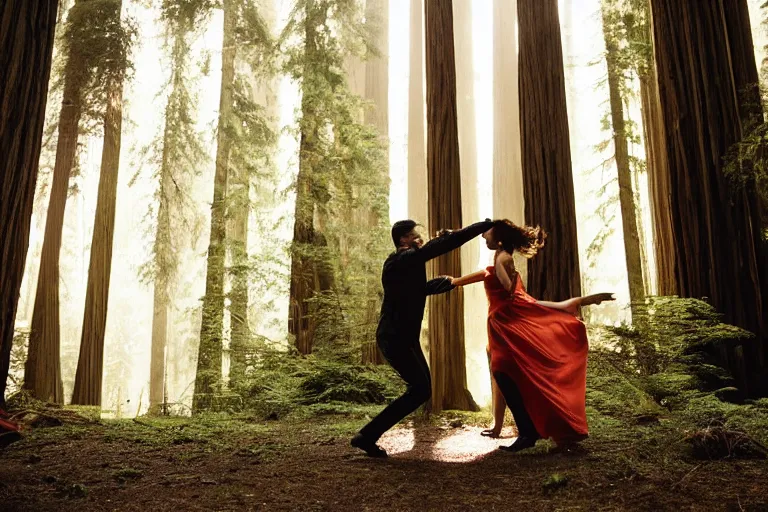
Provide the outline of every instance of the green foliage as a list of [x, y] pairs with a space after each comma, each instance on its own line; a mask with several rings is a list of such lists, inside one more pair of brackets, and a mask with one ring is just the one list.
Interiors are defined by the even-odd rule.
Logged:
[[106, 108], [108, 94], [112, 85], [130, 77], [133, 70], [130, 54], [138, 35], [138, 28], [134, 19], [121, 17], [122, 0], [78, 0], [69, 11], [62, 37], [62, 52], [64, 62], [58, 64], [64, 68], [56, 74], [63, 81], [75, 81], [82, 93], [82, 128], [91, 132], [101, 126]]
[[[642, 144], [641, 127], [626, 115], [630, 108], [630, 102], [638, 97], [635, 86], [636, 79], [646, 76], [653, 61], [648, 0], [602, 0], [601, 7], [604, 38], [606, 42], [606, 56], [607, 72], [613, 76], [623, 105], [624, 127], [623, 133], [617, 135], [626, 139], [630, 149], [629, 161], [631, 174], [636, 175], [644, 173], [647, 169], [645, 160], [632, 155], [631, 147]], [[602, 251], [604, 244], [614, 233], [612, 226], [616, 220], [620, 205], [616, 189], [618, 180], [615, 174], [610, 174], [606, 179], [605, 172], [615, 160], [614, 153], [589, 172], [602, 171], [601, 180], [603, 184], [596, 194], [599, 204], [594, 214], [604, 224], [586, 249], [590, 268], [595, 268], [598, 263], [597, 257]], [[610, 150], [614, 143], [615, 128], [611, 120], [612, 114], [610, 104], [606, 103], [607, 107], [601, 119], [602, 130], [610, 136], [595, 146], [595, 151], [600, 154]], [[596, 85], [603, 89], [609, 81], [607, 76]], [[637, 210], [639, 204], [638, 193], [635, 190], [635, 204]]]
[[281, 418], [303, 407], [309, 407], [314, 414], [342, 413], [349, 412], [354, 404], [383, 404], [402, 393], [402, 385], [391, 368], [345, 364], [313, 356], [303, 357], [288, 353], [268, 350], [259, 352], [259, 359], [253, 370], [236, 390], [243, 396], [245, 407], [268, 419]]
[[[160, 19], [164, 27], [164, 47], [171, 72], [159, 95], [167, 95], [163, 125], [151, 143], [141, 151], [140, 157], [143, 164], [129, 183], [135, 183], [145, 166], [151, 168], [151, 180], [157, 183], [155, 199], [150, 205], [144, 219], [148, 239], [153, 240], [149, 259], [139, 267], [139, 276], [142, 281], [168, 290], [174, 280], [178, 263], [177, 259], [185, 244], [194, 243], [201, 230], [201, 219], [191, 197], [192, 178], [199, 175], [201, 165], [207, 161], [208, 157], [201, 133], [196, 130], [197, 78], [192, 65], [191, 45], [200, 34], [200, 28], [209, 18], [212, 2], [197, 0], [165, 0], [162, 5]], [[190, 234], [189, 239], [179, 234]]]
[[311, 219], [313, 233], [308, 240], [296, 239], [290, 248], [296, 269], [306, 269], [308, 274], [300, 279], [314, 280], [314, 273], [321, 275], [320, 291], [307, 299], [307, 306], [317, 324], [313, 345], [322, 351], [323, 347], [342, 353], [341, 358], [358, 358], [361, 344], [372, 339], [379, 303], [379, 267], [387, 252], [388, 188], [386, 146], [372, 127], [362, 122], [364, 109], [369, 107], [349, 90], [344, 69], [347, 58], [378, 54], [371, 46], [371, 26], [364, 22], [360, 3], [355, 0], [298, 0], [278, 43], [284, 56], [282, 71], [301, 83], [302, 99], [298, 133], [302, 141], [299, 157], [301, 178], [308, 184], [308, 192], [297, 195], [297, 212]]
[[[594, 352], [587, 402], [602, 412], [615, 415], [635, 411], [642, 395], [652, 398], [655, 404], [675, 413], [686, 422], [702, 428], [712, 421], [727, 422], [729, 416], [738, 406], [724, 401], [739, 401], [743, 399], [741, 393], [733, 387], [733, 380], [728, 371], [716, 364], [718, 354], [723, 348], [755, 342], [755, 338], [751, 333], [721, 322], [721, 316], [708, 304], [700, 300], [671, 297], [651, 297], [638, 306], [638, 314], [633, 327], [624, 326], [608, 329], [615, 337], [607, 346]], [[600, 372], [608, 368], [608, 375]]]

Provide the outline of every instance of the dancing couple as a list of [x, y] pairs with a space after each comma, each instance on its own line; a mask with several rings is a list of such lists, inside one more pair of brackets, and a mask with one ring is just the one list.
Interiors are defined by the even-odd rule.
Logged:
[[[351, 439], [351, 445], [374, 457], [387, 457], [386, 451], [376, 444], [383, 434], [429, 399], [431, 395], [431, 375], [419, 342], [419, 337], [427, 295], [445, 293], [457, 287], [483, 282], [489, 302], [488, 325], [490, 366], [495, 393], [494, 412], [501, 406], [501, 419], [494, 413], [495, 427], [487, 432], [494, 434], [501, 428], [505, 402], [509, 407], [520, 434], [514, 443], [501, 449], [514, 452], [533, 447], [538, 439], [551, 437], [559, 446], [572, 444], [586, 438], [588, 434], [585, 409], [587, 342], [585, 325], [576, 317], [579, 307], [614, 299], [610, 293], [573, 298], [559, 303], [538, 301], [526, 293], [511, 256], [515, 251], [530, 259], [544, 246], [546, 235], [539, 227], [518, 226], [507, 220], [486, 220], [456, 231], [443, 232], [425, 244], [415, 221], [409, 220], [396, 222], [392, 228], [392, 239], [396, 249], [385, 261], [382, 274], [384, 296], [376, 338], [382, 354], [408, 385], [406, 391], [366, 425]], [[494, 266], [459, 278], [444, 276], [427, 281], [425, 262], [463, 246], [481, 233], [489, 249], [495, 251]]]

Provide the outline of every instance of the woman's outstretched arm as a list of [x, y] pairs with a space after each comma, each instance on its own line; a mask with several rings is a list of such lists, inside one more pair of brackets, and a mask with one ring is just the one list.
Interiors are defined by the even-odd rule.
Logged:
[[452, 282], [453, 286], [464, 286], [475, 283], [480, 282], [484, 280], [486, 274], [486, 270], [481, 270], [458, 278], [454, 278]]

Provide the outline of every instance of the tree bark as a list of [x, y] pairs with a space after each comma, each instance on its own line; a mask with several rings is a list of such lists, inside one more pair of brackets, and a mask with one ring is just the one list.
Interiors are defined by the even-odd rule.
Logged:
[[69, 187], [69, 178], [76, 161], [82, 93], [82, 69], [86, 64], [82, 55], [75, 53], [76, 45], [71, 45], [64, 71], [64, 90], [59, 118], [57, 147], [44, 236], [31, 325], [27, 360], [25, 365], [24, 386], [35, 398], [56, 403], [63, 403], [63, 387], [61, 379], [60, 350], [59, 262], [65, 209]]
[[[762, 344], [765, 339], [762, 315], [765, 309], [759, 265], [767, 258], [758, 239], [759, 216], [749, 190], [734, 188], [723, 172], [723, 157], [730, 146], [742, 138], [743, 131], [738, 93], [734, 63], [755, 58], [740, 54], [739, 45], [723, 45], [740, 25], [727, 26], [725, 13], [732, 5], [726, 7], [721, 0], [681, 0], [677, 2], [651, 0], [656, 56], [661, 104], [665, 122], [669, 169], [677, 280], [679, 294], [686, 297], [707, 298], [724, 316], [725, 321], [762, 335]], [[756, 374], [761, 368], [760, 359], [742, 360], [734, 349], [727, 363], [745, 392], [752, 393], [756, 388], [748, 385], [746, 374]]]
[[547, 245], [528, 265], [528, 291], [538, 299], [558, 301], [581, 295], [577, 230], [562, 50], [557, 0], [518, 0], [519, 48], [519, 76], [521, 147], [525, 197], [525, 216], [527, 223], [541, 226], [548, 234]]
[[410, 39], [408, 112], [408, 142], [407, 146], [408, 170], [408, 217], [426, 226], [428, 233], [431, 228], [428, 224], [427, 203], [427, 185], [425, 129], [424, 54], [424, 37], [423, 0], [410, 0]]
[[110, 87], [104, 120], [104, 140], [97, 197], [96, 214], [92, 239], [81, 342], [72, 400], [72, 404], [101, 406], [104, 342], [111, 271], [116, 199], [121, 142], [123, 78], [120, 78]]
[[[425, 0], [427, 85], [427, 129], [428, 211], [429, 225], [433, 228], [459, 228], [462, 224], [461, 185], [457, 118], [452, 0]], [[430, 365], [432, 373], [432, 388], [431, 411], [436, 412], [446, 409], [479, 410], [467, 387], [463, 310], [463, 296], [460, 289], [454, 292], [430, 297], [429, 333], [430, 339]], [[431, 261], [434, 275], [459, 275], [461, 271], [461, 251], [454, 251]]]
[[[151, 346], [149, 400], [149, 409], [151, 413], [158, 413], [165, 400], [165, 356], [168, 343], [168, 323], [170, 302], [169, 281], [171, 267], [175, 267], [170, 241], [173, 235], [170, 218], [170, 198], [173, 185], [170, 163], [170, 140], [173, 129], [167, 114], [175, 102], [180, 80], [180, 70], [173, 68], [171, 81], [172, 87], [166, 107], [166, 123], [164, 128], [161, 167], [160, 173], [158, 215], [154, 246], [156, 276], [154, 282], [153, 315]], [[174, 43], [174, 55], [183, 45], [178, 34]]]
[[[313, 81], [320, 79], [317, 74], [325, 71], [316, 68], [323, 65], [318, 55], [316, 27], [326, 23], [328, 14], [324, 6], [317, 7], [315, 0], [307, 0], [306, 9], [304, 52], [305, 64], [303, 73], [300, 132], [299, 165], [294, 221], [289, 308], [289, 332], [295, 336], [295, 345], [299, 353], [305, 355], [311, 353], [317, 325], [316, 306], [310, 300], [318, 291], [331, 289], [332, 285], [332, 274], [322, 256], [327, 245], [322, 229], [326, 213], [316, 206], [328, 192], [315, 174], [319, 162], [315, 147], [318, 141], [320, 128]], [[314, 223], [317, 212], [318, 227]]]
[[650, 14], [650, 4], [647, 0], [639, 4], [645, 15], [641, 32], [642, 41], [651, 47], [651, 52], [647, 59], [638, 70], [644, 140], [648, 178], [649, 198], [652, 224], [656, 285], [655, 294], [662, 296], [677, 295], [677, 285], [676, 281], [673, 225], [671, 217], [671, 197], [669, 171], [663, 114], [660, 103], [656, 63], [653, 57], [653, 42]]
[[[365, 113], [365, 123], [374, 127], [380, 138], [384, 151], [384, 161], [380, 177], [382, 184], [389, 181], [389, 119], [388, 115], [389, 105], [388, 99], [389, 87], [389, 0], [366, 0], [366, 20], [372, 21], [375, 25], [373, 44], [381, 55], [369, 58], [366, 63], [365, 98], [373, 104], [373, 108], [367, 109]], [[381, 302], [379, 298], [380, 283], [378, 271], [367, 272], [366, 285], [369, 295], [366, 305], [365, 323], [373, 336], [377, 324]], [[381, 364], [385, 361], [373, 337], [362, 346], [362, 364]], [[370, 232], [381, 228], [382, 219], [380, 214], [374, 206], [365, 213], [365, 228]]]
[[[473, 12], [471, 2], [459, 1], [453, 3], [455, 61], [456, 65], [457, 122], [460, 159], [462, 202], [462, 218], [471, 223], [481, 218], [479, 209], [477, 132], [475, 100], [475, 65], [473, 53]], [[464, 303], [463, 317], [465, 334], [465, 346], [472, 352], [482, 351], [487, 343], [487, 300], [482, 286], [471, 286], [463, 289]], [[478, 269], [480, 260], [480, 250], [482, 239], [478, 237], [462, 246], [461, 253], [462, 275], [470, 274]]]
[[[723, 2], [720, 7], [728, 31], [729, 53], [741, 124], [741, 136], [745, 137], [764, 121], [764, 111], [759, 86], [759, 77], [755, 57], [748, 5], [746, 0], [737, 0], [733, 2]], [[768, 301], [768, 246], [762, 237], [762, 230], [765, 226], [768, 212], [757, 192], [754, 181], [748, 181], [742, 191], [752, 216], [750, 220], [751, 224], [752, 244], [756, 247], [760, 297], [764, 306]], [[766, 306], [759, 310], [752, 329], [759, 337], [758, 342], [744, 347], [751, 388], [762, 395], [768, 393], [768, 384], [765, 380], [768, 367], [768, 318], [764, 313]], [[750, 167], [745, 170], [748, 175], [753, 173], [750, 162], [742, 162], [741, 165]]]
[[251, 333], [248, 321], [248, 254], [247, 250], [249, 217], [250, 211], [250, 179], [246, 171], [230, 168], [230, 176], [228, 183], [230, 189], [227, 193], [228, 199], [228, 206], [232, 210], [228, 216], [231, 220], [228, 227], [229, 231], [228, 244], [230, 255], [230, 269], [229, 274], [231, 278], [230, 303], [229, 309], [230, 313], [231, 337], [230, 342], [230, 365], [229, 374], [230, 386], [236, 386], [245, 379], [246, 365], [246, 352]]
[[[493, 101], [494, 123], [493, 160], [493, 218], [505, 218], [519, 224], [525, 223], [525, 204], [522, 165], [521, 164], [521, 144], [518, 72], [518, 57], [516, 45], [517, 0], [494, 0], [493, 11]], [[527, 285], [527, 259], [515, 254], [515, 265], [523, 281]]]
[[0, 9], [0, 66], [3, 72], [0, 78], [0, 155], [4, 155], [0, 162], [0, 286], [0, 408], [5, 408], [5, 393], [10, 361], [16, 312], [29, 242], [29, 234], [44, 122], [58, 4], [58, 0], [41, 0], [34, 2], [22, 0], [7, 0]]
[[614, 158], [617, 170], [618, 183], [626, 266], [630, 300], [633, 304], [643, 299], [645, 295], [640, 240], [638, 229], [637, 214], [629, 154], [628, 136], [624, 114], [624, 105], [621, 91], [623, 76], [619, 61], [618, 34], [612, 33], [612, 23], [604, 1], [602, 9], [603, 30], [606, 49], [607, 77], [614, 147]]
[[233, 94], [236, 50], [235, 41], [236, 12], [233, 0], [224, 0], [223, 7], [224, 15], [222, 49], [222, 70], [220, 99], [217, 134], [217, 147], [213, 199], [211, 207], [211, 227], [207, 261], [206, 288], [203, 300], [201, 332], [193, 401], [193, 411], [198, 412], [210, 406], [212, 395], [216, 391], [222, 380], [222, 353], [223, 335], [226, 219], [226, 199], [228, 183], [231, 142], [229, 135], [234, 98]]

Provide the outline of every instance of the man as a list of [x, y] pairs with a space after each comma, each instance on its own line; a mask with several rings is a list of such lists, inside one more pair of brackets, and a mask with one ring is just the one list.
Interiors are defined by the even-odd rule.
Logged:
[[454, 289], [453, 278], [445, 276], [426, 281], [426, 262], [459, 247], [492, 227], [492, 222], [488, 219], [460, 230], [445, 233], [425, 244], [417, 229], [417, 223], [412, 220], [397, 221], [392, 228], [392, 239], [397, 250], [388, 257], [383, 266], [382, 279], [384, 294], [377, 334], [377, 343], [385, 358], [408, 385], [405, 393], [392, 402], [351, 440], [351, 446], [364, 450], [370, 457], [386, 457], [387, 453], [376, 444], [380, 436], [428, 400], [431, 395], [431, 377], [427, 363], [419, 343], [420, 332], [427, 295], [443, 293]]

